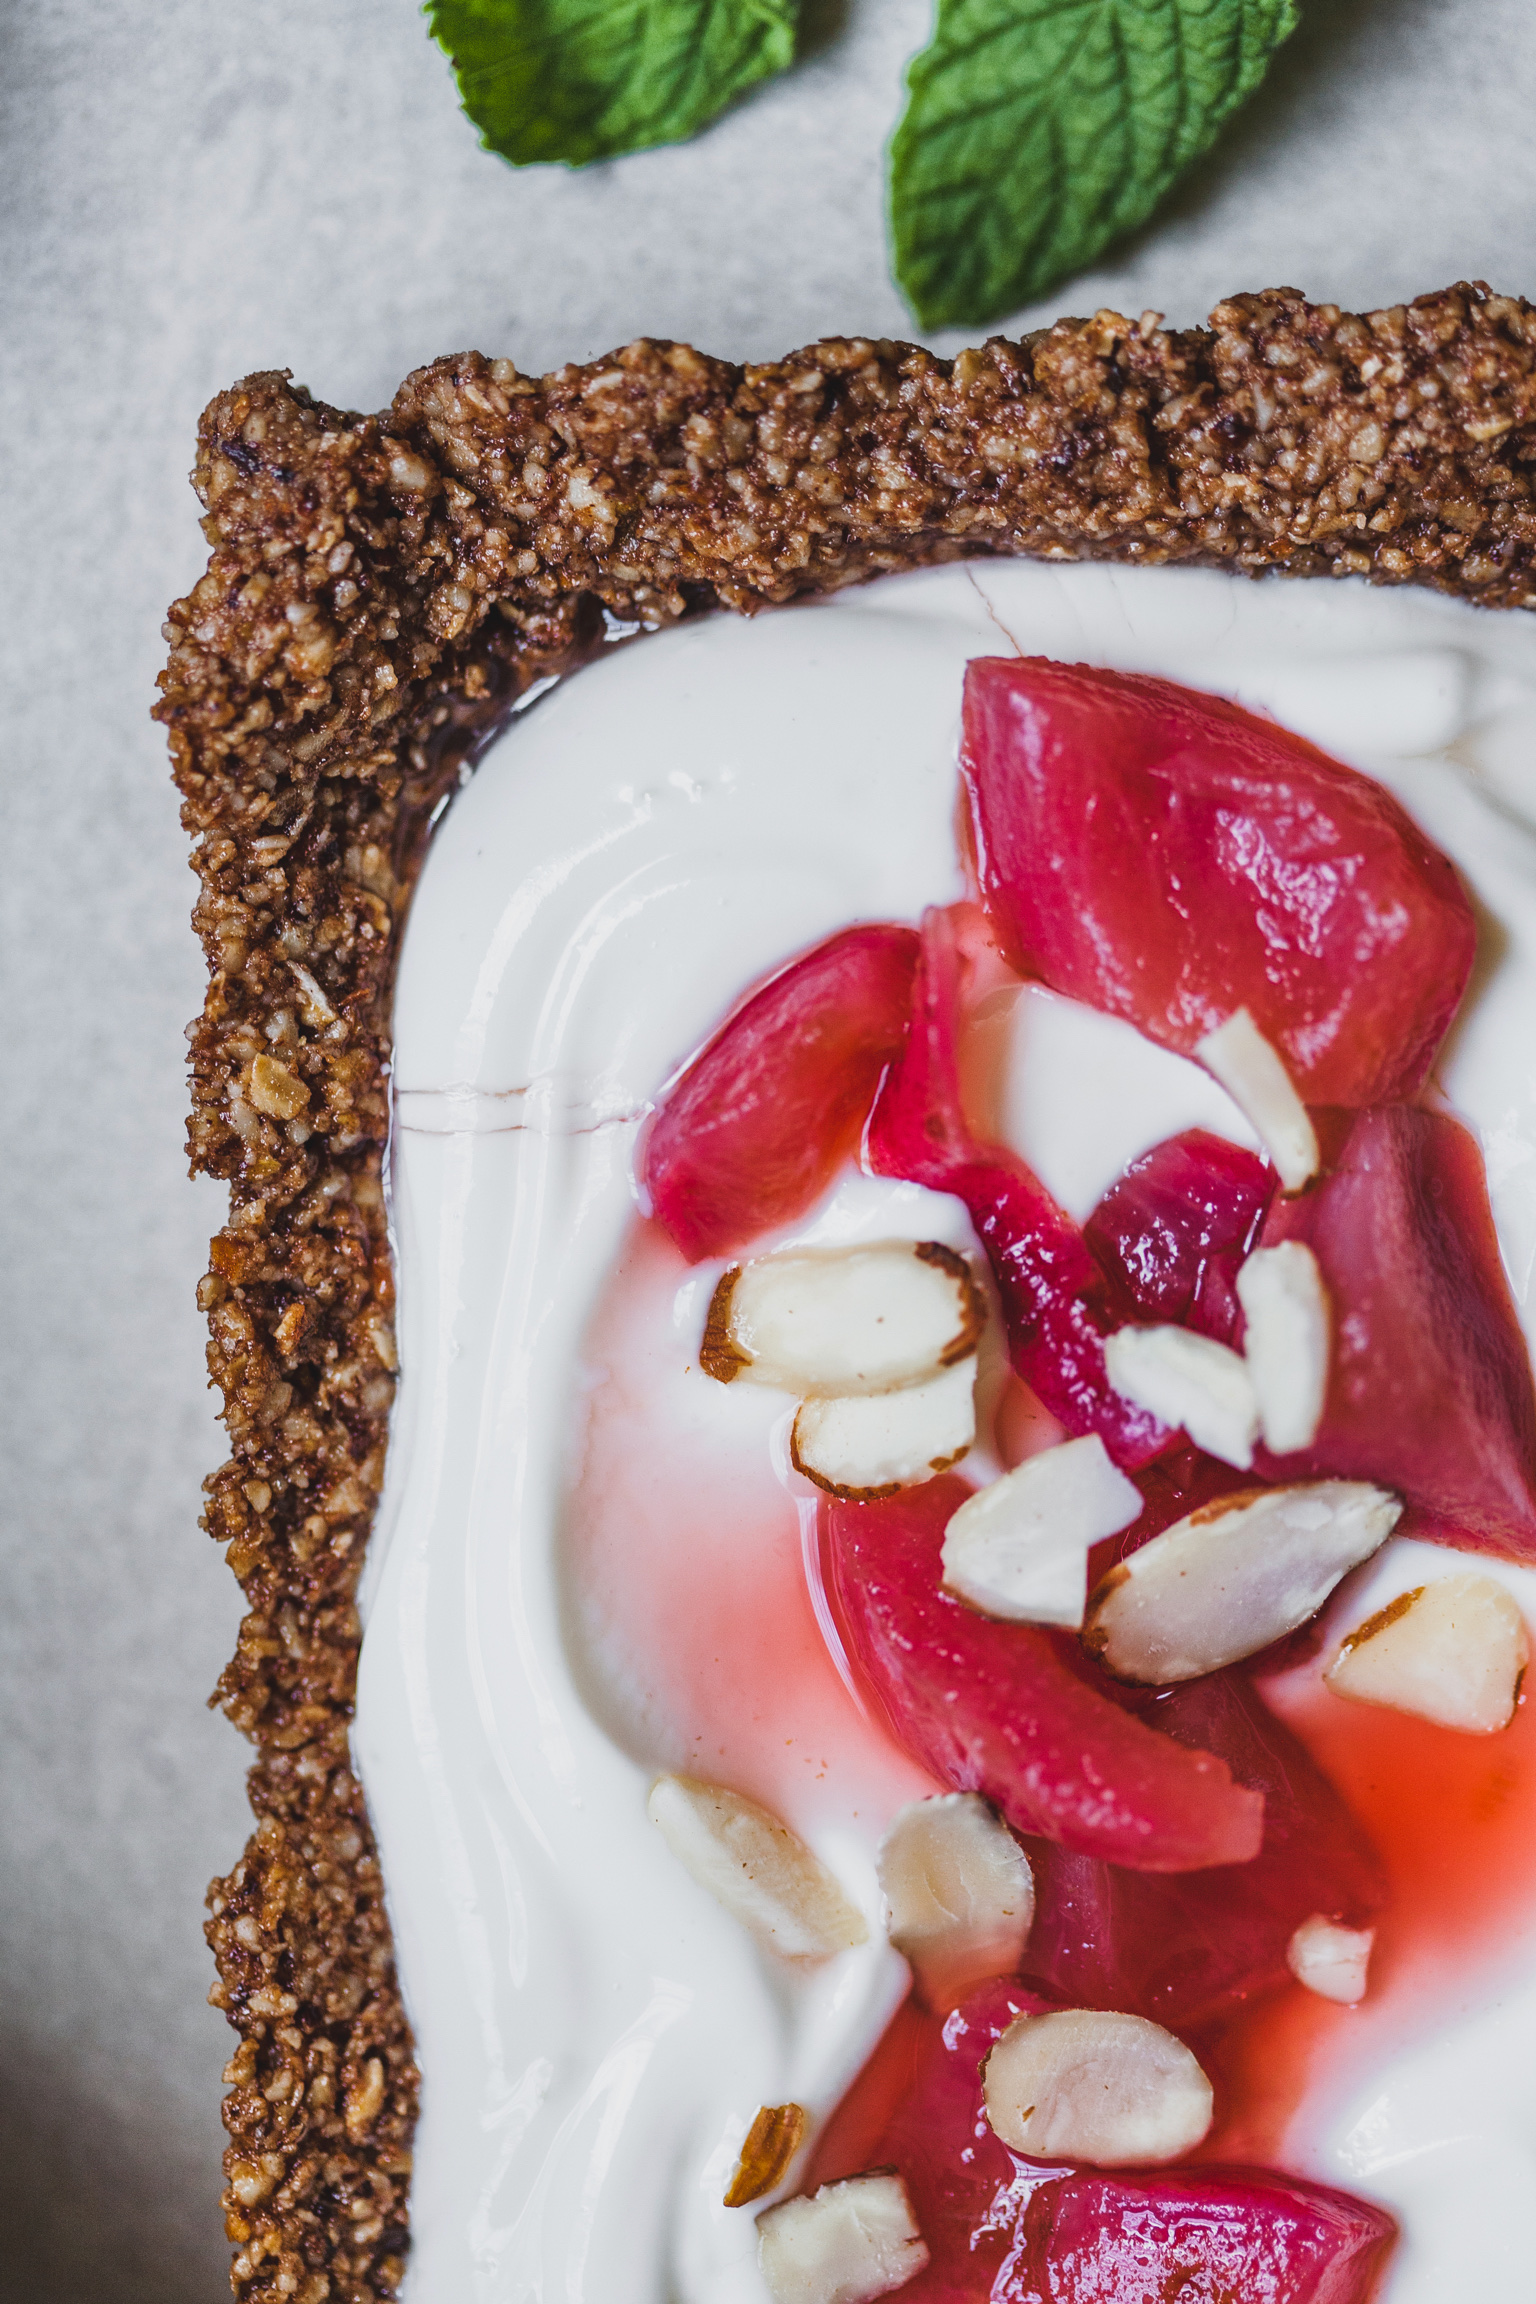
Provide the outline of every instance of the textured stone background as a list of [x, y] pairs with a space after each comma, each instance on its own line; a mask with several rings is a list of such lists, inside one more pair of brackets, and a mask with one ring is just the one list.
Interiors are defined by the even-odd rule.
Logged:
[[[182, 1174], [180, 1028], [199, 1000], [199, 961], [184, 922], [191, 897], [159, 736], [146, 721], [164, 604], [196, 575], [201, 547], [185, 477], [197, 411], [214, 389], [254, 366], [282, 365], [341, 405], [378, 406], [414, 363], [470, 343], [536, 370], [651, 331], [733, 355], [773, 355], [823, 331], [907, 332], [883, 265], [879, 159], [905, 55], [923, 38], [927, 0], [817, 0], [822, 51], [693, 146], [588, 171], [515, 174], [479, 151], [410, 0], [56, 0], [46, 8], [0, 0], [0, 1129], [0, 1501], [5, 1725], [0, 1730], [0, 2263], [32, 2304], [193, 2304], [224, 2292], [215, 2204], [222, 2024], [203, 2006], [202, 1885], [243, 1839], [240, 1745], [201, 1704], [235, 1632], [236, 1588], [195, 1528], [198, 1481], [218, 1453], [191, 1297], [218, 1196]], [[1224, 292], [1282, 282], [1359, 307], [1474, 275], [1511, 290], [1536, 290], [1536, 16], [1527, 0], [1304, 0], [1308, 21], [1259, 99], [1157, 227], [1061, 296], [1057, 309], [1158, 307], [1188, 323]]]

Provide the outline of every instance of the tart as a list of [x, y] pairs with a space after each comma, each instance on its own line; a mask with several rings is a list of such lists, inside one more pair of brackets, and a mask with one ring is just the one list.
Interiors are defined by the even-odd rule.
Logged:
[[[369, 1821], [348, 1749], [358, 1645], [356, 1585], [383, 1466], [396, 1356], [381, 1169], [388, 1132], [389, 1009], [400, 924], [433, 825], [492, 735], [538, 691], [628, 637], [714, 606], [751, 608], [962, 555], [1027, 555], [1413, 581], [1502, 608], [1533, 600], [1524, 451], [1535, 317], [1521, 304], [1467, 289], [1359, 320], [1282, 293], [1221, 306], [1208, 335], [1101, 317], [943, 362], [907, 347], [825, 344], [773, 368], [736, 371], [681, 348], [645, 344], [538, 383], [471, 356], [420, 371], [381, 420], [327, 412], [270, 375], [223, 394], [205, 416], [197, 476], [215, 552], [207, 576], [171, 613], [163, 704], [203, 885], [197, 916], [210, 952], [210, 1001], [193, 1036], [193, 1158], [234, 1188], [203, 1292], [235, 1456], [210, 1485], [208, 1516], [252, 1602], [222, 1697], [257, 1743], [255, 1839], [211, 1903], [220, 1997], [241, 2037], [231, 2068], [228, 2214], [238, 2290], [258, 2297], [391, 2294], [405, 2267], [416, 2078]], [[716, 1011], [756, 971], [716, 985]], [[1062, 2196], [1061, 2218], [1101, 2214]]]

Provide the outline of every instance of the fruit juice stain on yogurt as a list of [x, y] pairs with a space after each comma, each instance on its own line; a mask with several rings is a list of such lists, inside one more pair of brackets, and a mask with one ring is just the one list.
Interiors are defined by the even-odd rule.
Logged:
[[1314, 1663], [1266, 1683], [1266, 1699], [1311, 1751], [1369, 1835], [1387, 1867], [1388, 1896], [1372, 1950], [1368, 1999], [1357, 2009], [1338, 2007], [1297, 1987], [1245, 2010], [1202, 2042], [1202, 2058], [1217, 2087], [1218, 2119], [1199, 2157], [1293, 2162], [1300, 2142], [1342, 2087], [1388, 2065], [1391, 2056], [1497, 1992], [1500, 1971], [1528, 1943], [1536, 1897], [1536, 1707], [1523, 1700], [1509, 1728], [1489, 1737], [1463, 1734], [1398, 1712], [1340, 1701], [1323, 1686]]
[[805, 1838], [832, 1824], [862, 1825], [871, 1850], [895, 1808], [941, 1788], [892, 1744], [851, 1695], [823, 1638], [807, 1585], [797, 1504], [774, 1470], [774, 1435], [792, 1404], [779, 1392], [742, 1381], [724, 1387], [698, 1368], [697, 1349], [718, 1266], [690, 1269], [657, 1225], [636, 1221], [599, 1299], [582, 1350], [582, 1411], [563, 1545], [567, 1629], [587, 1699], [615, 1739], [646, 1765], [722, 1783], [765, 1804]]

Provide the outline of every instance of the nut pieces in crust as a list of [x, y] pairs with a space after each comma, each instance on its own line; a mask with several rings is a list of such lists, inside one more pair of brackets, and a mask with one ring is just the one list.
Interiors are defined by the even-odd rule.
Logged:
[[[216, 1997], [240, 2036], [229, 2074], [226, 2210], [237, 2294], [393, 2296], [402, 2274], [416, 2080], [369, 1825], [346, 1752], [359, 1634], [352, 1601], [380, 1476], [390, 1403], [392, 1289], [379, 1178], [387, 1127], [388, 1015], [399, 929], [433, 813], [496, 723], [535, 681], [579, 666], [612, 616], [657, 626], [703, 605], [742, 609], [967, 552], [1053, 554], [1417, 582], [1498, 606], [1536, 605], [1530, 442], [1536, 411], [1536, 309], [1467, 285], [1360, 317], [1279, 289], [1218, 305], [1210, 329], [1176, 332], [1106, 313], [944, 360], [915, 347], [843, 339], [749, 369], [649, 340], [539, 381], [504, 360], [457, 354], [416, 371], [377, 418], [328, 409], [276, 371], [250, 377], [214, 398], [200, 422], [194, 482], [207, 514], [208, 571], [169, 611], [159, 705], [193, 850], [210, 989], [192, 1037], [192, 1165], [231, 1184], [232, 1206], [201, 1290], [232, 1454], [209, 1482], [206, 1520], [246, 1591], [249, 1615], [219, 1694], [260, 1752], [249, 1783], [260, 1830], [209, 1899]], [[287, 1120], [246, 1095], [272, 1027], [292, 1030], [283, 1066], [310, 1098]]]

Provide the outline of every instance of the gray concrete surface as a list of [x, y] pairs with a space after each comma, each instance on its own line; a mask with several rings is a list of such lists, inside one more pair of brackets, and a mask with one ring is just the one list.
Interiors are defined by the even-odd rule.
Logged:
[[[237, 1622], [234, 1585], [195, 1527], [198, 1481], [218, 1452], [191, 1295], [219, 1195], [184, 1180], [180, 1033], [200, 994], [181, 838], [149, 705], [164, 604], [197, 574], [201, 544], [185, 479], [197, 410], [214, 389], [254, 366], [285, 365], [333, 402], [377, 406], [412, 364], [470, 343], [537, 369], [650, 331], [734, 355], [770, 355], [824, 331], [906, 332], [882, 255], [880, 152], [927, 0], [822, 0], [818, 55], [691, 146], [588, 171], [516, 174], [479, 150], [411, 0], [158, 0], [2, 0], [0, 18], [0, 1198], [0, 1503], [4, 1564], [0, 2035], [0, 2257], [8, 2293], [46, 2304], [189, 2304], [224, 2292], [215, 2203], [222, 2023], [204, 2006], [201, 1888], [242, 1841], [239, 1742], [202, 1704]], [[1536, 289], [1536, 19], [1527, 0], [1306, 0], [1307, 22], [1261, 97], [1155, 227], [1056, 300], [1056, 309], [1157, 307], [1186, 322], [1230, 289], [1285, 281], [1350, 304], [1386, 302], [1465, 274]]]

